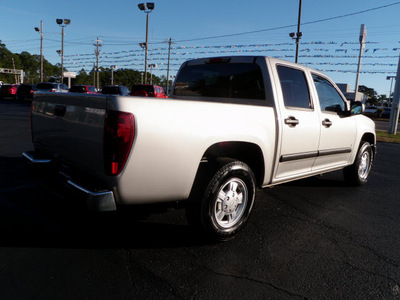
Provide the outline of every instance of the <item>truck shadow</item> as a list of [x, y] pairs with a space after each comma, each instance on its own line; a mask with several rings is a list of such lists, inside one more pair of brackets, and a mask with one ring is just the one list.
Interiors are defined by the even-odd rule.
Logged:
[[[215, 243], [196, 231], [186, 223], [184, 209], [171, 209], [150, 215], [145, 211], [141, 211], [134, 208], [112, 213], [89, 213], [81, 200], [67, 193], [54, 193], [43, 186], [29, 174], [24, 162], [21, 157], [0, 157], [0, 246], [5, 247], [73, 248], [135, 248], [139, 249], [150, 248], [168, 248], [193, 247]], [[284, 184], [283, 186], [294, 187], [320, 187], [343, 188], [345, 184], [340, 172], [322, 177], [314, 177]]]
[[77, 198], [70, 194], [62, 192], [54, 193], [43, 185], [35, 178], [30, 175], [22, 158], [18, 157], [0, 157], [0, 247], [33, 247], [56, 248], [167, 248], [196, 246], [211, 243], [206, 238], [192, 230], [186, 223], [184, 209], [170, 209], [157, 214], [148, 215], [146, 211], [142, 212], [132, 209], [109, 213], [93, 213], [88, 211], [81, 199]]

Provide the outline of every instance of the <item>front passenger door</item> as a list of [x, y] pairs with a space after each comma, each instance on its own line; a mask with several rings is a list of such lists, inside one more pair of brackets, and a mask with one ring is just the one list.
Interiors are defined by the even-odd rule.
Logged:
[[320, 107], [320, 114], [321, 134], [318, 150], [318, 156], [313, 167], [313, 172], [321, 169], [332, 168], [345, 165], [349, 161], [355, 140], [356, 134], [356, 126], [354, 118], [345, 114], [346, 109], [346, 105], [345, 101], [330, 81], [321, 75], [312, 74], [313, 79], [318, 96]]

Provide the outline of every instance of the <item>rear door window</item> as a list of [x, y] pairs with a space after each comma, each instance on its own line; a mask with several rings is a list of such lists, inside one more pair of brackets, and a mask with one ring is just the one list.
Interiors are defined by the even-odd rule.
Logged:
[[310, 95], [306, 78], [304, 72], [300, 70], [284, 66], [277, 66], [277, 69], [282, 90], [283, 97], [284, 101], [284, 105], [287, 107], [307, 109], [311, 109], [312, 105]]

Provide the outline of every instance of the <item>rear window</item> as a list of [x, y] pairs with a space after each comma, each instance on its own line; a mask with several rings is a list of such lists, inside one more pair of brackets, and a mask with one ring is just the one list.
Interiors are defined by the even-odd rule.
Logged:
[[83, 93], [87, 92], [86, 91], [86, 87], [84, 86], [72, 86], [70, 90], [70, 92]]
[[132, 91], [145, 91], [147, 93], [153, 93], [154, 91], [154, 87], [151, 85], [134, 85], [131, 90]]
[[105, 88], [104, 86], [101, 92], [103, 94], [119, 94], [120, 92], [119, 87], [110, 86], [108, 87], [106, 86]]
[[29, 85], [22, 85], [17, 89], [20, 91], [29, 91], [36, 88], [35, 86]]
[[40, 83], [37, 85], [37, 89], [49, 89], [49, 90], [57, 87], [55, 86], [57, 85], [50, 83]]
[[218, 63], [216, 64], [207, 64], [188, 66], [184, 67], [180, 72], [176, 81], [174, 91], [174, 95], [179, 96], [194, 96], [207, 97], [226, 98], [249, 99], [266, 100], [263, 78], [261, 68], [256, 63]]

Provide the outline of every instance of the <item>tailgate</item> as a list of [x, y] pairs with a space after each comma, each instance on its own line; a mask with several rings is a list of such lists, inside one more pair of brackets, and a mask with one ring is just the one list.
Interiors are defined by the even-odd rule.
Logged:
[[35, 95], [32, 107], [32, 119], [33, 141], [36, 151], [40, 151], [50, 155], [60, 161], [78, 167], [84, 171], [89, 170], [97, 174], [104, 173], [103, 162], [103, 145], [104, 123], [107, 101], [107, 97], [102, 95], [84, 95], [72, 94], [44, 93]]

